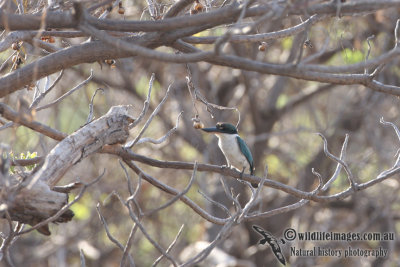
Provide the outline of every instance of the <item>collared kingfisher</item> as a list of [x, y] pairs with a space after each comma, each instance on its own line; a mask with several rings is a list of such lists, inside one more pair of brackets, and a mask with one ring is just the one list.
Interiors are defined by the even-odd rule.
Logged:
[[[248, 147], [245, 142], [238, 134], [237, 128], [233, 125], [229, 123], [224, 123], [218, 122], [215, 127], [205, 128], [200, 128], [206, 132], [213, 133], [219, 138], [218, 144], [226, 159], [228, 167], [233, 167], [243, 173], [245, 169], [249, 170], [251, 175], [253, 175], [255, 170], [254, 167], [254, 163], [252, 155]], [[252, 183], [253, 188], [259, 186], [256, 184]]]

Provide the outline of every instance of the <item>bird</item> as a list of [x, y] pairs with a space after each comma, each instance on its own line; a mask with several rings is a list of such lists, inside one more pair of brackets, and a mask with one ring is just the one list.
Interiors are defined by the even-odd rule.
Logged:
[[[232, 167], [244, 173], [245, 169], [249, 170], [251, 175], [253, 175], [255, 170], [253, 158], [250, 150], [243, 139], [239, 135], [236, 127], [230, 123], [222, 122], [218, 122], [215, 127], [205, 128], [200, 128], [204, 131], [209, 133], [213, 133], [219, 138], [218, 145], [226, 159], [228, 167], [230, 168]], [[257, 188], [259, 184], [252, 183], [253, 188]]]

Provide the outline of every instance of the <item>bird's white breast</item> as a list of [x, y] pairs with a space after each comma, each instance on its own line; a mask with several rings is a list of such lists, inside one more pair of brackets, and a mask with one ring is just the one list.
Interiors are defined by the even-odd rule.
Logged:
[[244, 166], [246, 168], [246, 172], [247, 171], [251, 170], [248, 162], [246, 158], [242, 153], [239, 148], [239, 146], [236, 137], [239, 135], [235, 134], [216, 134], [219, 139], [219, 140], [218, 144], [228, 162], [226, 163], [230, 166], [234, 167], [240, 171], [242, 171]]

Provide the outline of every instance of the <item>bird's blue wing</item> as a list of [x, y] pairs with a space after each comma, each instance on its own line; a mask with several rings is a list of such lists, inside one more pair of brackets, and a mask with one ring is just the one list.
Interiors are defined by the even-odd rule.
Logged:
[[238, 136], [237, 135], [236, 139], [240, 148], [240, 149], [245, 156], [250, 166], [250, 174], [253, 175], [254, 171], [254, 163], [253, 158], [251, 152], [246, 144], [243, 139]]

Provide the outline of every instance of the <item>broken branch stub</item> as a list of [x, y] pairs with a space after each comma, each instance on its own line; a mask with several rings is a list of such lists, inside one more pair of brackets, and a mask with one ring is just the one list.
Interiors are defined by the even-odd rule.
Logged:
[[[23, 181], [17, 178], [17, 175], [10, 176], [9, 174], [0, 172], [0, 201], [1, 205], [0, 214], [0, 218], [6, 218], [6, 213], [7, 211], [12, 221], [17, 221], [21, 223], [32, 225], [32, 226], [56, 214], [68, 201], [68, 194], [57, 192], [50, 189], [48, 185], [41, 181], [38, 181], [32, 189], [28, 189], [22, 185]], [[54, 222], [60, 223], [70, 221], [74, 215], [71, 210], [68, 210], [56, 218], [55, 218]], [[37, 229], [39, 232], [46, 235], [51, 235], [47, 224]]]
[[[128, 106], [115, 106], [110, 109], [108, 113], [96, 120], [85, 125], [75, 132], [62, 140], [50, 151], [40, 169], [33, 173], [31, 179], [27, 178], [24, 182], [14, 176], [9, 178], [8, 183], [2, 182], [6, 179], [0, 179], [0, 200], [9, 213], [12, 220], [33, 225], [33, 226], [53, 216], [60, 210], [68, 204], [68, 190], [61, 190], [55, 186], [69, 169], [73, 165], [77, 163], [85, 157], [99, 150], [105, 145], [111, 145], [119, 143], [125, 143], [129, 135], [129, 125], [135, 120], [128, 116]], [[64, 213], [56, 217], [53, 222], [66, 222], [71, 220], [74, 215], [71, 210], [67, 210]], [[50, 234], [47, 224], [37, 229], [38, 231], [46, 235]], [[5, 217], [4, 213], [0, 211], [0, 216]]]
[[33, 177], [28, 187], [32, 187], [36, 182], [40, 180], [48, 184], [50, 188], [53, 188], [68, 170], [73, 165], [79, 162], [80, 160], [97, 151], [106, 145], [111, 145], [119, 143], [125, 143], [129, 135], [129, 124], [135, 120], [128, 115], [128, 106], [115, 106], [110, 109], [108, 113], [96, 120], [87, 124], [72, 134], [65, 138], [50, 151], [46, 158], [42, 167]]

